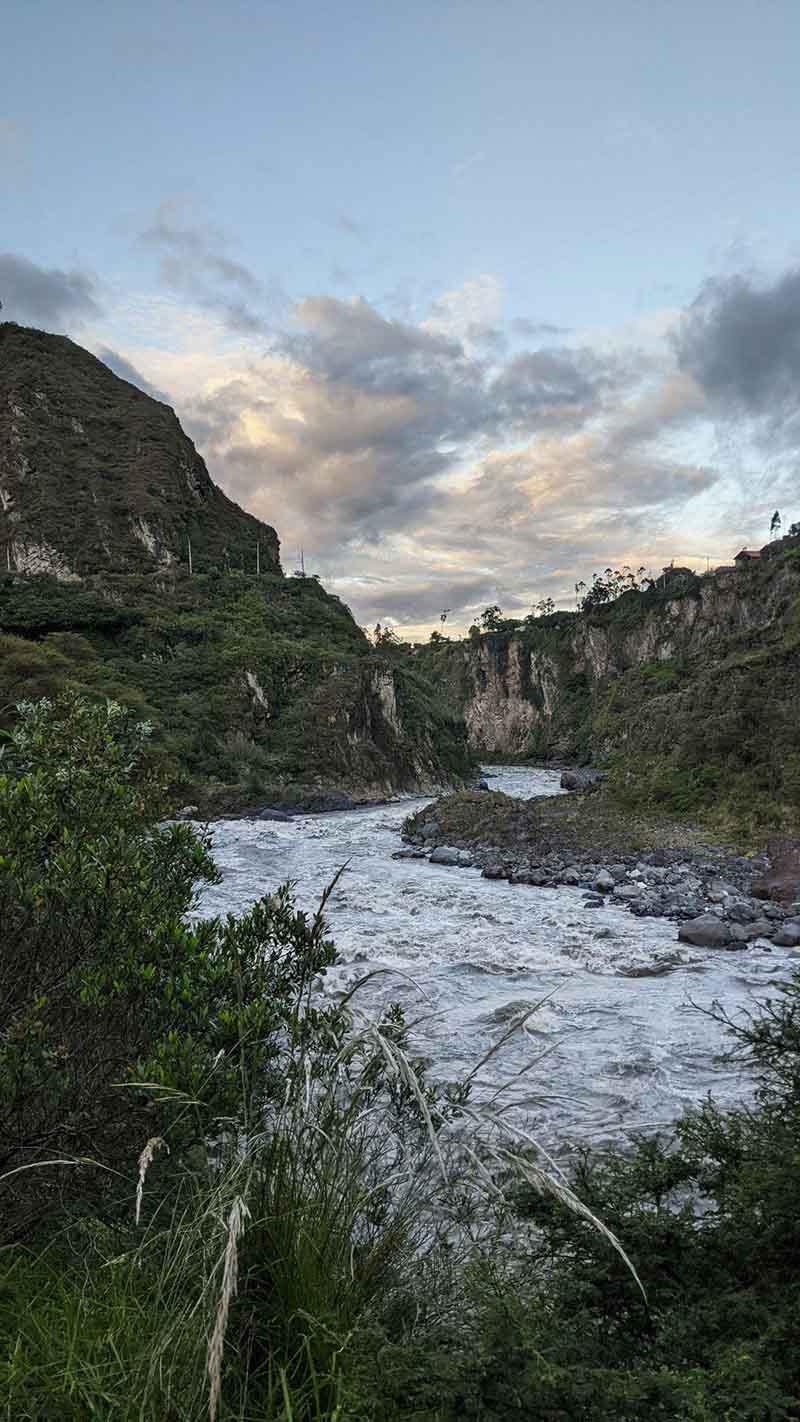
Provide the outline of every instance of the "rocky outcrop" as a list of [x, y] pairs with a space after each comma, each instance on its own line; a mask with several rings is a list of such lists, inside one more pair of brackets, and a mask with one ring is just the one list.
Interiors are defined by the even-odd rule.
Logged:
[[100, 571], [145, 572], [187, 566], [190, 544], [194, 572], [241, 569], [280, 573], [278, 540], [275, 530], [238, 507], [212, 482], [202, 458], [182, 429], [172, 409], [115, 375], [105, 364], [67, 338], [5, 322], [0, 324], [0, 552], [2, 567], [29, 574], [49, 573], [63, 580]]

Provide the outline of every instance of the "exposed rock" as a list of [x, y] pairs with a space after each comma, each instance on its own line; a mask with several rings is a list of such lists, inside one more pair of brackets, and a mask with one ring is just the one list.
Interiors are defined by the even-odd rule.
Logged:
[[773, 935], [771, 941], [775, 946], [793, 948], [800, 946], [800, 921], [796, 920], [789, 920], [784, 923], [779, 933]]
[[638, 899], [642, 892], [641, 886], [634, 883], [615, 888], [614, 895], [615, 898], [626, 902], [630, 902]]
[[254, 818], [264, 821], [292, 821], [293, 815], [283, 810], [271, 806], [267, 806], [255, 814]]
[[680, 926], [678, 934], [679, 940], [703, 947], [726, 947], [732, 940], [732, 931], [733, 925], [723, 923], [719, 918], [710, 914], [704, 914], [697, 918], [684, 923]]
[[200, 813], [198, 805], [184, 805], [177, 813], [177, 818], [188, 820], [196, 818]]
[[433, 864], [448, 866], [458, 866], [460, 862], [460, 857], [461, 851], [455, 847], [443, 846], [439, 846], [432, 851], [429, 862]]
[[601, 869], [594, 879], [594, 886], [598, 893], [604, 894], [613, 891], [615, 886], [615, 880], [613, 875], [608, 869]]
[[603, 772], [591, 769], [571, 769], [563, 771], [560, 780], [561, 788], [571, 791], [583, 791], [588, 790], [606, 778]]

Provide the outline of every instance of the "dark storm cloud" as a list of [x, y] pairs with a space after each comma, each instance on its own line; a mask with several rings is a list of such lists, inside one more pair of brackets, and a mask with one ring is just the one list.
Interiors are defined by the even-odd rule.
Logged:
[[682, 319], [675, 340], [680, 369], [690, 372], [707, 396], [712, 406], [723, 412], [765, 418], [767, 430], [777, 438], [792, 444], [800, 441], [800, 267], [787, 272], [771, 285], [759, 285], [745, 275], [709, 281]]
[[98, 358], [104, 363], [117, 375], [124, 380], [134, 385], [146, 394], [159, 401], [169, 404], [169, 398], [166, 394], [150, 384], [141, 374], [134, 365], [118, 352], [109, 347], [101, 346], [96, 351]]
[[184, 204], [177, 200], [161, 202], [152, 222], [142, 235], [142, 241], [159, 253], [159, 272], [162, 282], [172, 290], [185, 294], [205, 308], [216, 311], [230, 329], [244, 335], [264, 333], [268, 328], [264, 310], [275, 303], [277, 294], [274, 289], [268, 290], [246, 266], [230, 257], [227, 251], [228, 242], [224, 233], [213, 224], [191, 220]]
[[4, 319], [40, 324], [46, 327], [62, 325], [65, 320], [82, 320], [101, 314], [94, 280], [86, 273], [78, 270], [66, 271], [56, 268], [44, 268], [24, 257], [10, 253], [0, 253], [0, 296]]
[[616, 359], [601, 358], [591, 349], [560, 349], [526, 352], [514, 357], [494, 380], [490, 388], [490, 402], [504, 424], [529, 429], [554, 424], [569, 426], [599, 412], [605, 396], [631, 383], [631, 370]]

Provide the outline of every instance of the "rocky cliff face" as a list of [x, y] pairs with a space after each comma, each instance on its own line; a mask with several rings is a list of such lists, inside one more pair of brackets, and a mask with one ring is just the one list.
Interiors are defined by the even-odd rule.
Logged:
[[463, 711], [472, 748], [482, 755], [557, 756], [602, 762], [620, 793], [685, 813], [735, 797], [792, 820], [800, 811], [800, 538], [772, 544], [758, 563], [712, 575], [671, 580], [644, 593], [630, 593], [587, 614], [556, 614], [515, 630], [423, 649], [423, 663], [443, 688], [450, 708]]
[[518, 755], [535, 750], [570, 751], [586, 724], [590, 709], [607, 688], [632, 670], [662, 665], [666, 674], [670, 663], [694, 661], [696, 673], [717, 660], [737, 642], [747, 644], [770, 630], [780, 634], [796, 613], [800, 594], [800, 559], [792, 553], [794, 544], [800, 554], [800, 540], [782, 540], [761, 563], [705, 577], [688, 577], [673, 591], [668, 584], [651, 595], [632, 593], [587, 615], [557, 614], [514, 632], [491, 634], [424, 652], [426, 660], [438, 660], [451, 704], [464, 712], [471, 746], [480, 753]]
[[191, 541], [194, 570], [255, 568], [258, 545], [262, 570], [280, 571], [277, 533], [238, 507], [213, 483], [191, 440], [185, 435], [172, 409], [116, 376], [105, 364], [66, 338], [9, 323], [0, 323], [0, 557], [3, 567], [24, 573], [50, 573], [65, 581], [106, 569], [121, 572], [165, 570], [186, 564]]

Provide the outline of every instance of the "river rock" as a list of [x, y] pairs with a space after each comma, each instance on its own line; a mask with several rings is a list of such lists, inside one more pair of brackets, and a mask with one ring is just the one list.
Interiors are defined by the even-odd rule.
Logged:
[[705, 914], [681, 924], [678, 933], [679, 940], [698, 946], [709, 947], [726, 947], [732, 940], [732, 929], [734, 925], [723, 923], [717, 916], [710, 914]]
[[448, 866], [458, 866], [460, 861], [460, 850], [456, 848], [447, 846], [439, 846], [433, 850], [430, 856], [429, 862], [433, 864]]
[[469, 868], [473, 867], [475, 862], [473, 856], [468, 851], [460, 850], [458, 857], [458, 866], [464, 868]]
[[289, 813], [272, 806], [265, 807], [256, 814], [255, 818], [262, 821], [278, 821], [283, 822], [292, 820], [293, 816]]
[[632, 902], [638, 899], [641, 895], [642, 891], [642, 887], [638, 884], [632, 883], [616, 888], [614, 892], [615, 899], [627, 902]]
[[427, 858], [425, 849], [419, 848], [405, 848], [392, 853], [391, 858], [397, 860], [426, 859]]
[[506, 876], [502, 865], [498, 864], [489, 864], [482, 869], [482, 877], [491, 880], [501, 880]]
[[726, 906], [725, 915], [729, 921], [744, 924], [748, 924], [760, 918], [760, 907], [755, 907], [752, 903], [742, 900], [737, 900]]
[[783, 925], [779, 933], [773, 935], [771, 941], [775, 946], [793, 948], [800, 946], [800, 920], [788, 920]]
[[615, 884], [615, 880], [613, 874], [608, 870], [604, 868], [599, 871], [594, 881], [594, 886], [598, 893], [604, 894], [613, 891]]
[[432, 840], [438, 837], [441, 831], [437, 820], [431, 819], [424, 823], [418, 832], [423, 840]]
[[572, 791], [586, 791], [606, 778], [603, 772], [585, 768], [567, 770], [563, 771], [560, 780], [560, 788]]
[[199, 807], [195, 805], [186, 805], [177, 811], [177, 818], [187, 820], [196, 818], [199, 814]]
[[771, 934], [775, 932], [774, 925], [765, 919], [758, 919], [746, 925], [749, 941], [753, 941], [759, 938], [769, 938]]

